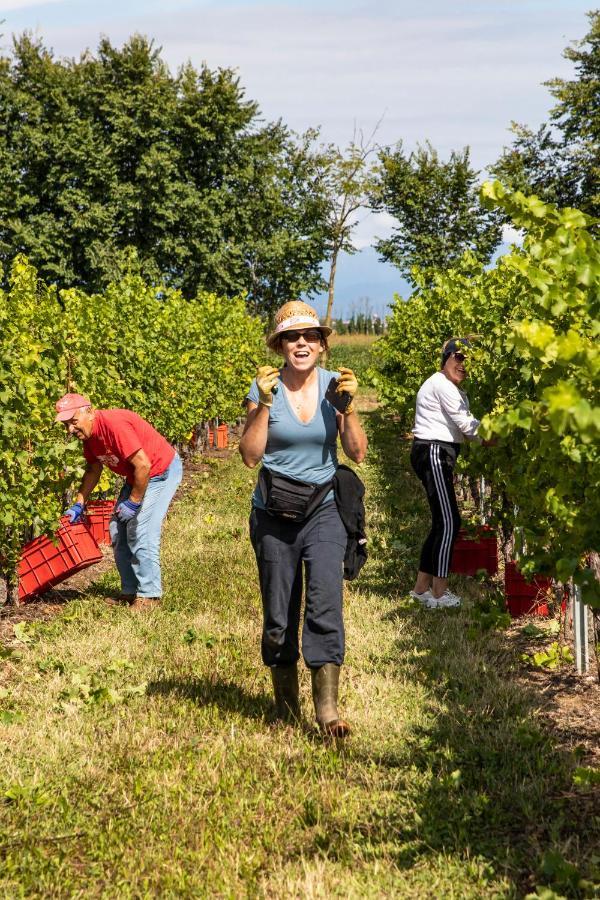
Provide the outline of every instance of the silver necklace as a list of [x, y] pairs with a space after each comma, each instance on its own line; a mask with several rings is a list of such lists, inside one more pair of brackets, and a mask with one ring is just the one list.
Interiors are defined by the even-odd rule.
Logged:
[[[300, 412], [305, 400], [304, 396], [301, 389], [298, 393], [299, 393], [299, 399], [297, 400], [294, 398], [292, 402], [293, 407], [296, 412]], [[291, 393], [291, 392], [288, 388], [288, 392]], [[303, 386], [306, 387], [306, 385]]]

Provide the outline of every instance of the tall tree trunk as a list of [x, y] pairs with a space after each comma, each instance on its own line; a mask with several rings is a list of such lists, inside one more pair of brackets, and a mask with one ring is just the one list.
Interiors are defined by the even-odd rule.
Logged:
[[19, 596], [19, 583], [15, 572], [11, 575], [5, 577], [6, 591], [6, 601], [7, 605], [20, 606], [21, 602]]
[[331, 258], [331, 263], [328, 287], [328, 299], [326, 315], [324, 324], [331, 328], [332, 316], [332, 311], [334, 299], [334, 291], [337, 261], [339, 250], [338, 246], [334, 245]]

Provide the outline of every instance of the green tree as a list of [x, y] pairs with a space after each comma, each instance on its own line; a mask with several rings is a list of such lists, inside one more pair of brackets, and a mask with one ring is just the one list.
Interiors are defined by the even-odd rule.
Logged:
[[394, 149], [386, 148], [379, 153], [380, 165], [375, 189], [372, 194], [373, 208], [387, 212], [398, 221], [391, 237], [377, 242], [376, 247], [382, 258], [397, 266], [405, 278], [411, 280], [411, 269], [416, 266], [423, 270], [448, 267], [469, 250], [481, 261], [488, 262], [500, 240], [499, 215], [495, 212], [484, 209], [479, 200], [478, 172], [471, 168], [469, 149], [452, 152], [447, 162], [441, 161], [436, 150], [429, 143], [406, 155], [400, 142]]
[[511, 148], [505, 149], [501, 157], [491, 170], [497, 178], [513, 189], [536, 194], [545, 201], [565, 206], [574, 206], [593, 216], [600, 215], [600, 11], [594, 11], [589, 14], [591, 28], [583, 39], [566, 48], [563, 55], [574, 64], [576, 77], [572, 79], [555, 78], [545, 83], [556, 101], [548, 120], [535, 132], [525, 125], [513, 123], [512, 128], [516, 138]]
[[231, 194], [240, 200], [230, 207], [227, 234], [236, 248], [236, 280], [234, 286], [238, 292], [248, 291], [251, 309], [271, 318], [276, 309], [289, 299], [323, 290], [324, 284], [321, 274], [321, 265], [328, 252], [328, 207], [323, 177], [324, 157], [316, 142], [319, 133], [311, 129], [301, 136], [294, 135], [280, 121], [246, 137], [243, 142], [243, 163], [230, 179]]
[[103, 39], [96, 54], [85, 53], [77, 60], [58, 60], [38, 41], [25, 34], [15, 41], [13, 53], [0, 61], [0, 259], [6, 262], [18, 252], [26, 253], [44, 278], [61, 286], [101, 290], [123, 270], [129, 246], [135, 247], [144, 277], [180, 289], [191, 298], [201, 289], [231, 297], [245, 291], [257, 309], [321, 287], [320, 265], [325, 256], [325, 215], [313, 133], [296, 140], [281, 123], [261, 125], [256, 103], [246, 100], [238, 79], [230, 69], [194, 69], [189, 63], [173, 76], [150, 40], [135, 35], [119, 50]]

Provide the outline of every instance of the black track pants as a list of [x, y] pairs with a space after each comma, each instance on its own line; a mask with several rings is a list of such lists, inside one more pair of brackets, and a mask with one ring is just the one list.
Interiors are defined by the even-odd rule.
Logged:
[[411, 465], [425, 488], [432, 515], [432, 526], [422, 548], [419, 566], [420, 571], [443, 578], [448, 576], [453, 547], [461, 522], [453, 484], [453, 471], [460, 448], [460, 444], [432, 441], [423, 441], [414, 439], [411, 455]]

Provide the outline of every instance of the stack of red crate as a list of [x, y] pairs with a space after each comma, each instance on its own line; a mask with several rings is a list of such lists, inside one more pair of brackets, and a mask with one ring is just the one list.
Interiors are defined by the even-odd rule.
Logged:
[[216, 447], [216, 449], [223, 449], [228, 447], [228, 424], [223, 424], [216, 427], [216, 441], [215, 438], [215, 429], [209, 429], [209, 447]]
[[487, 526], [481, 526], [477, 531], [476, 537], [469, 537], [464, 529], [460, 530], [454, 545], [450, 568], [451, 573], [474, 576], [478, 570], [484, 570], [491, 575], [496, 574], [498, 569], [497, 541], [495, 533]]
[[548, 595], [552, 586], [551, 579], [541, 575], [534, 575], [530, 582], [526, 581], [519, 571], [515, 562], [509, 561], [506, 566], [505, 575], [505, 592], [508, 611], [513, 618], [529, 614], [543, 616], [549, 616]]

